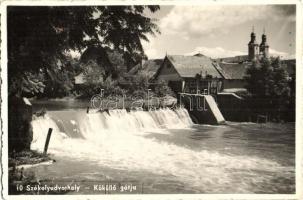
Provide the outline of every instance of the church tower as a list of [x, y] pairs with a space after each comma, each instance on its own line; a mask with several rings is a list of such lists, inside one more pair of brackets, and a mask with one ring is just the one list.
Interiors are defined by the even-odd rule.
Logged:
[[264, 29], [262, 36], [262, 41], [260, 45], [260, 55], [261, 57], [268, 58], [269, 56], [269, 47], [266, 40], [265, 30]]
[[253, 27], [251, 35], [251, 39], [249, 43], [248, 44], [248, 59], [251, 61], [257, 58], [259, 51], [258, 52], [259, 46], [256, 42], [256, 36], [254, 32], [254, 27]]

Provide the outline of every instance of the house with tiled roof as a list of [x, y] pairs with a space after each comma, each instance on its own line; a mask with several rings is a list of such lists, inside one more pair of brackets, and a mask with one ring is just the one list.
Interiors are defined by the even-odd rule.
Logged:
[[215, 67], [216, 63], [212, 59], [201, 54], [193, 56], [173, 55], [168, 55], [165, 57], [161, 66], [158, 70], [154, 77], [154, 81], [159, 81], [163, 80], [167, 81], [169, 86], [177, 93], [179, 92], [192, 93], [197, 93], [197, 91], [210, 93], [215, 94], [221, 90], [223, 77]]
[[127, 75], [132, 76], [140, 74], [140, 75], [144, 75], [148, 77], [148, 79], [150, 79], [155, 75], [157, 71], [160, 67], [163, 61], [163, 59], [150, 59], [136, 65], [127, 73]]
[[232, 89], [232, 91], [243, 90], [245, 87], [246, 83], [244, 77], [245, 79], [247, 69], [251, 64], [250, 62], [238, 63], [233, 63], [219, 62], [221, 63], [216, 63], [216, 67], [220, 74], [222, 75], [223, 79], [222, 88], [226, 91], [228, 91]]

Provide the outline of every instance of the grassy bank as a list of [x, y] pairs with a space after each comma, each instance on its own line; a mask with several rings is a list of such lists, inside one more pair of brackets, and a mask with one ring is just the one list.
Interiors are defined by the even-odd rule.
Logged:
[[14, 152], [10, 154], [8, 160], [9, 168], [15, 168], [22, 165], [31, 165], [36, 164], [47, 161], [49, 161], [52, 159], [47, 155], [45, 155], [36, 151], [30, 150], [26, 150], [16, 153]]
[[8, 159], [9, 175], [8, 185], [9, 187], [9, 194], [37, 194], [37, 192], [33, 191], [28, 192], [24, 188], [25, 186], [30, 185], [40, 185], [41, 181], [36, 178], [34, 172], [30, 172], [26, 173], [25, 172], [26, 169], [43, 163], [51, 163], [55, 161], [48, 156], [50, 155], [45, 155], [36, 151], [28, 150], [23, 150], [25, 151], [18, 152], [14, 152], [10, 154]]

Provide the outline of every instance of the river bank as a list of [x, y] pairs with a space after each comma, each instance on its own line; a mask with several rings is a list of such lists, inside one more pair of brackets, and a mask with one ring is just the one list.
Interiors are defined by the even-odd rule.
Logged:
[[148, 105], [149, 108], [170, 107], [175, 106], [178, 100], [174, 97], [170, 96], [158, 97], [149, 97], [151, 98], [143, 97], [136, 97], [130, 98], [132, 97], [124, 98], [121, 97], [117, 98], [110, 98], [112, 97], [100, 98], [102, 97], [97, 95], [89, 99], [66, 98], [54, 99], [30, 99], [33, 106], [33, 112], [38, 115], [42, 112], [55, 110], [72, 109], [88, 109], [86, 108], [93, 109], [103, 110], [110, 109], [135, 109], [137, 108], [146, 109]]
[[[25, 151], [11, 153], [8, 157], [9, 181], [8, 180], [9, 186], [9, 192], [12, 194], [22, 194], [27, 193], [27, 192], [19, 187], [21, 185], [27, 185], [38, 184], [39, 180], [36, 178], [34, 173], [25, 173], [25, 170], [27, 170], [33, 167], [35, 167], [43, 165], [49, 165], [56, 161], [49, 156], [51, 155], [46, 155], [42, 153], [32, 150], [23, 150]], [[36, 194], [34, 193], [29, 193], [32, 194]]]

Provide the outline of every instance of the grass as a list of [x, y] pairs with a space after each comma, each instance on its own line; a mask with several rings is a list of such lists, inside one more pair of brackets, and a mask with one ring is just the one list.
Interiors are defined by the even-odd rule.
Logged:
[[[9, 193], [14, 195], [19, 194], [46, 194], [46, 192], [30, 191], [26, 191], [25, 188], [28, 185], [34, 186], [36, 185], [40, 185], [42, 181], [38, 179], [33, 171], [28, 171], [25, 176], [23, 165], [30, 165], [37, 164], [43, 162], [53, 160], [48, 156], [50, 155], [45, 155], [36, 151], [28, 150], [23, 150], [25, 151], [17, 152], [13, 152], [9, 154], [8, 164], [9, 166], [9, 178], [8, 176]], [[57, 192], [52, 192], [52, 194], [60, 194]]]
[[36, 164], [47, 161], [51, 160], [51, 158], [47, 155], [43, 155], [45, 154], [36, 151], [30, 150], [23, 150], [25, 151], [17, 152], [12, 152], [9, 156], [8, 163], [9, 167], [15, 167], [20, 165], [31, 164]]

